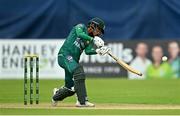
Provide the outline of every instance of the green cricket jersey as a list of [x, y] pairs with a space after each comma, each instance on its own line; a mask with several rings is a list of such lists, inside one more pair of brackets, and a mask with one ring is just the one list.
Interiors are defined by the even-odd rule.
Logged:
[[158, 67], [156, 67], [152, 64], [147, 68], [146, 75], [147, 78], [153, 79], [157, 78], [156, 79], [160, 78], [158, 79], [163, 78], [173, 78], [174, 77], [172, 69], [169, 63], [165, 62], [164, 62]]
[[94, 46], [93, 39], [92, 37], [88, 35], [87, 31], [87, 27], [83, 24], [79, 24], [75, 26], [74, 26], [70, 33], [66, 39], [64, 43], [59, 51], [58, 55], [59, 54], [61, 54], [65, 56], [69, 55], [73, 57], [73, 59], [77, 61], [78, 62], [80, 58], [80, 56], [85, 49], [85, 53], [88, 55], [96, 54], [96, 52]]
[[171, 62], [170, 63], [170, 64], [172, 68], [176, 78], [180, 78], [180, 57], [178, 57]]

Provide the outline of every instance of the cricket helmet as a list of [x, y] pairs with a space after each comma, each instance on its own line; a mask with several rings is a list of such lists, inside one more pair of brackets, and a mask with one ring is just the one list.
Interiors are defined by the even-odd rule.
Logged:
[[105, 25], [105, 24], [103, 20], [97, 17], [96, 17], [92, 19], [88, 22], [88, 26], [90, 26], [91, 22], [92, 23], [98, 26], [98, 27], [104, 35]]

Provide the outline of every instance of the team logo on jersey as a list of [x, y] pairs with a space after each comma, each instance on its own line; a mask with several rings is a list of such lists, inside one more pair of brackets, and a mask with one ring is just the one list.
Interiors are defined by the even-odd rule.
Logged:
[[71, 56], [67, 56], [67, 60], [70, 62], [74, 61], [73, 60], [73, 57]]

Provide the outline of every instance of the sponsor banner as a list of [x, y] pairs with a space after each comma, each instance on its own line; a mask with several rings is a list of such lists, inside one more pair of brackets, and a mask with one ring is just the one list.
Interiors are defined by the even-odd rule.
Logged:
[[[23, 78], [24, 73], [23, 72], [23, 56], [28, 53], [29, 54], [38, 54], [40, 59], [40, 78], [64, 78], [64, 70], [58, 66], [57, 57], [58, 52], [64, 41], [63, 39], [56, 40], [52, 39], [39, 40], [33, 39], [29, 40], [18, 40], [14, 39], [12, 40], [0, 40], [0, 78]], [[110, 57], [107, 55], [103, 56], [97, 55], [88, 56], [83, 53], [81, 56], [80, 62], [84, 67], [85, 72], [87, 76], [96, 77], [127, 77], [127, 71], [125, 70], [119, 65]], [[129, 63], [134, 59], [135, 55], [135, 48], [138, 43], [142, 41], [110, 41], [106, 43], [112, 49], [112, 53], [127, 63]], [[164, 50], [164, 54], [167, 55], [167, 46], [169, 42], [170, 41], [157, 41], [151, 40], [149, 41], [143, 41], [144, 42], [149, 46], [149, 51], [147, 56], [151, 59], [151, 50], [152, 46], [157, 45], [158, 45], [162, 46]], [[179, 39], [177, 41], [180, 43]]]
[[[88, 76], [108, 77], [123, 77], [127, 78], [127, 71], [118, 64], [110, 57], [108, 55], [102, 56], [97, 55], [93, 56], [87, 56], [83, 54], [85, 56], [82, 56], [81, 62], [84, 67], [84, 69]], [[129, 64], [134, 59], [136, 54], [135, 53], [136, 45], [141, 42], [143, 42], [147, 44], [149, 51], [148, 49], [147, 58], [151, 60], [152, 60], [151, 53], [152, 46], [159, 45], [163, 48], [163, 54], [166, 56], [168, 56], [168, 43], [172, 41], [174, 40], [171, 40], [132, 40], [130, 41], [112, 41], [106, 42], [109, 47], [111, 47], [112, 53], [116, 56], [124, 61]], [[173, 41], [177, 41], [175, 42], [180, 43], [180, 40], [175, 40]], [[138, 65], [140, 64], [135, 64]], [[143, 68], [145, 67], [140, 67]]]
[[12, 40], [0, 40], [0, 78], [6, 78], [4, 79], [13, 78], [23, 78], [24, 73], [23, 66], [23, 58], [25, 54], [37, 54], [39, 55], [40, 63], [40, 78], [52, 78], [57, 77], [55, 78], [60, 78], [64, 77], [63, 69], [62, 69], [58, 66], [57, 59], [57, 54], [59, 49], [63, 43], [63, 40], [52, 40], [48, 39], [42, 40], [34, 40], [36, 39], [28, 40], [30, 39], [24, 40], [18, 40], [14, 39]]
[[[81, 63], [84, 67], [84, 69], [87, 75], [90, 76], [107, 77], [125, 77], [127, 76], [126, 72], [122, 67], [121, 69], [120, 65], [115, 62], [111, 57], [107, 55], [103, 56], [97, 55], [88, 56], [84, 54], [83, 54], [81, 58]], [[133, 49], [129, 47], [124, 46], [124, 42], [107, 42], [107, 44], [111, 49], [113, 54], [117, 56], [118, 58], [122, 59], [126, 62], [129, 63], [133, 58]]]

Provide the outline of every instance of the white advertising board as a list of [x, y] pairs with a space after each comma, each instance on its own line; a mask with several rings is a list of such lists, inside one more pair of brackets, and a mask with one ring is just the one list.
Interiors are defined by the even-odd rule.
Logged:
[[0, 79], [21, 78], [23, 78], [24, 73], [23, 70], [23, 66], [24, 66], [23, 62], [24, 58], [23, 60], [25, 54], [37, 54], [39, 55], [40, 63], [39, 61], [40, 67], [40, 78], [62, 78], [64, 77], [64, 73], [63, 69], [58, 66], [57, 59], [57, 54], [59, 50], [59, 49], [62, 45], [64, 40], [61, 39], [57, 40], [45, 39], [41, 40], [31, 39], [26, 39], [19, 40], [21, 39], [17, 39], [13, 40], [0, 40]]

